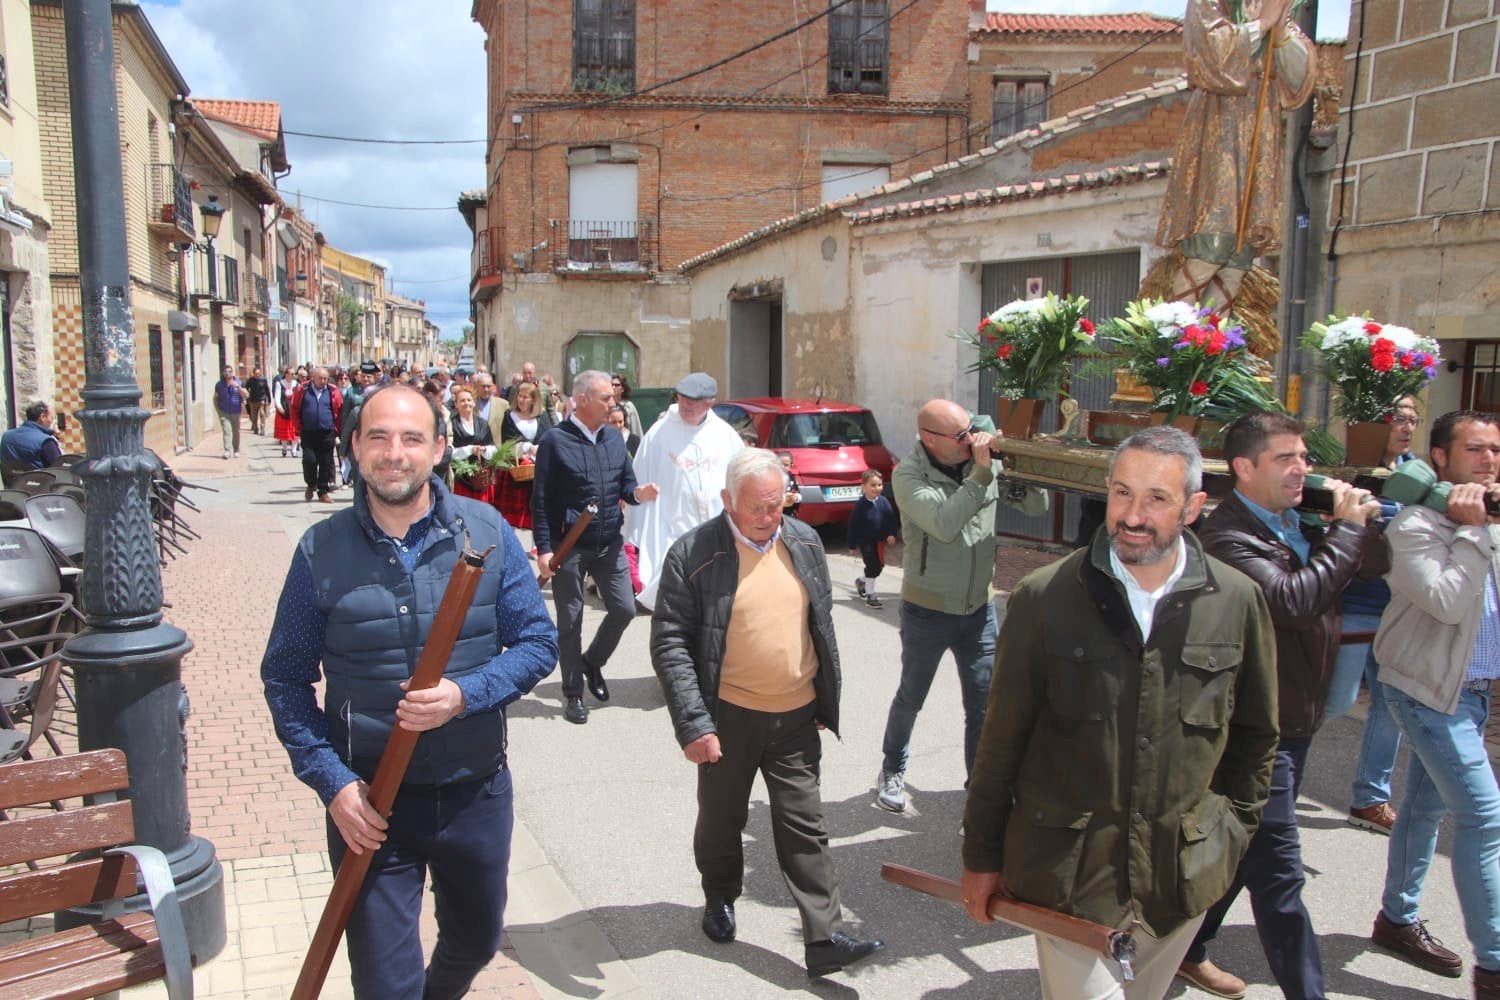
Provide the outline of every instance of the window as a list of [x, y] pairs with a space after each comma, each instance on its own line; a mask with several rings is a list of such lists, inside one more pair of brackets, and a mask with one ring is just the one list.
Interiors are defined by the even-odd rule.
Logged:
[[890, 167], [885, 165], [826, 163], [822, 167], [822, 177], [821, 198], [823, 202], [833, 201], [853, 193], [867, 190], [888, 183], [890, 179]]
[[[575, 150], [570, 156], [569, 177], [568, 260], [591, 265], [612, 266], [638, 261], [639, 257], [637, 222], [638, 173], [637, 164], [628, 162], [588, 162], [583, 150]], [[607, 148], [595, 151], [601, 157], [608, 154]]]
[[992, 120], [990, 138], [992, 144], [1008, 136], [1030, 128], [1046, 120], [1047, 114], [1048, 82], [1043, 79], [999, 79], [994, 82], [992, 97]]
[[629, 94], [635, 88], [635, 19], [634, 0], [574, 0], [573, 89], [615, 94]]
[[887, 0], [853, 0], [829, 14], [829, 47], [828, 60], [830, 93], [861, 93], [885, 95], [888, 89], [889, 21]]
[[161, 327], [157, 325], [148, 325], [149, 370], [150, 382], [150, 409], [154, 411], [165, 409], [164, 388], [165, 380], [163, 348]]

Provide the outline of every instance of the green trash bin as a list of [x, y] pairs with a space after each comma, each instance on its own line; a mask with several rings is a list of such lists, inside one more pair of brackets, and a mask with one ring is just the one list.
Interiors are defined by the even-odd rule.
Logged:
[[643, 431], [650, 428], [672, 403], [675, 389], [671, 387], [643, 388], [638, 387], [631, 390], [629, 399], [635, 406], [642, 425]]

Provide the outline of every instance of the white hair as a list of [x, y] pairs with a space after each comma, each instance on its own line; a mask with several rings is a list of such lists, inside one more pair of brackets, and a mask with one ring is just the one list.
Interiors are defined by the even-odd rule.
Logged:
[[586, 370], [575, 376], [573, 384], [573, 394], [575, 399], [580, 400], [584, 399], [597, 383], [601, 381], [607, 383], [611, 382], [610, 375], [598, 370]]
[[786, 474], [777, 455], [769, 450], [758, 448], [745, 448], [736, 454], [730, 461], [726, 470], [726, 490], [731, 498], [737, 498], [740, 485], [745, 479], [759, 477], [773, 471], [786, 483]]

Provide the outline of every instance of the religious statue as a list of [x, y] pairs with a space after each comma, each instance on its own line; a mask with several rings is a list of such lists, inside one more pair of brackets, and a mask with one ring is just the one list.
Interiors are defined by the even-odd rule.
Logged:
[[1288, 18], [1296, 0], [1189, 0], [1184, 19], [1184, 46], [1190, 94], [1157, 233], [1157, 244], [1181, 251], [1181, 263], [1172, 276], [1171, 298], [1230, 307], [1254, 258], [1279, 248], [1282, 223], [1283, 110], [1298, 108], [1310, 98], [1314, 85], [1315, 45]]

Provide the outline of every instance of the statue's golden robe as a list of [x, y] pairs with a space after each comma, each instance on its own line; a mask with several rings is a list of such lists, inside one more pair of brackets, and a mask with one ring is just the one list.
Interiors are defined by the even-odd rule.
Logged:
[[[1257, 30], [1248, 23], [1236, 24], [1227, 17], [1218, 0], [1189, 0], [1184, 22], [1184, 44], [1190, 94], [1157, 233], [1157, 244], [1170, 248], [1187, 239], [1185, 255], [1224, 264], [1234, 249], [1239, 209], [1250, 177], [1250, 156], [1254, 133], [1260, 132], [1244, 251], [1262, 254], [1280, 247], [1283, 195], [1283, 110], [1299, 107], [1309, 99], [1314, 85], [1315, 47], [1295, 25], [1283, 24], [1277, 30], [1272, 82], [1258, 122], [1255, 117], [1268, 38], [1256, 40]], [[1246, 22], [1259, 18], [1260, 0], [1244, 0]]]

